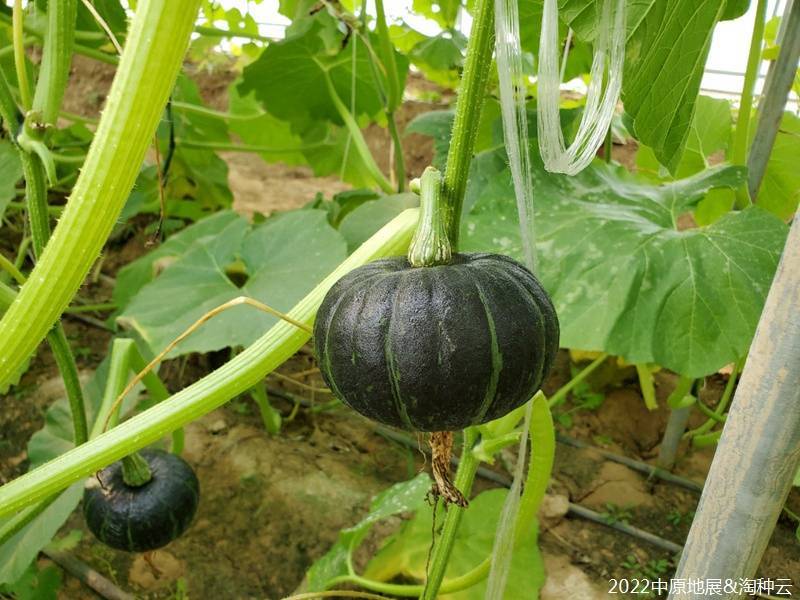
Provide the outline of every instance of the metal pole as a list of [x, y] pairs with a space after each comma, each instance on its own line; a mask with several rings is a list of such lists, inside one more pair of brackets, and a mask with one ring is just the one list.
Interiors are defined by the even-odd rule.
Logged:
[[[735, 581], [754, 576], [800, 464], [800, 218], [795, 218], [789, 233], [783, 255], [768, 295], [740, 382], [702, 494], [697, 514], [692, 525], [676, 574], [676, 581], [719, 579]], [[704, 592], [673, 590], [669, 600], [707, 598]], [[729, 589], [716, 597], [727, 599], [741, 598], [741, 594]]]

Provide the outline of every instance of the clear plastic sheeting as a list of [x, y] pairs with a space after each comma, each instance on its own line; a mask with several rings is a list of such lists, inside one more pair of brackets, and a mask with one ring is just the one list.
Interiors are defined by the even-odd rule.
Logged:
[[625, 0], [603, 0], [584, 111], [574, 140], [570, 146], [566, 147], [559, 116], [561, 75], [559, 68], [558, 0], [544, 0], [543, 16], [539, 52], [538, 87], [538, 126], [539, 146], [545, 169], [549, 171], [575, 175], [589, 165], [605, 138], [620, 96], [625, 48]]
[[535, 238], [533, 224], [533, 188], [528, 140], [528, 130], [526, 100], [527, 87], [523, 68], [519, 26], [519, 17], [517, 0], [495, 0], [495, 29], [496, 33], [495, 50], [499, 82], [499, 92], [505, 145], [510, 166], [518, 209], [525, 264], [531, 271], [535, 273]]
[[[518, 210], [525, 265], [535, 273], [535, 239], [533, 202], [534, 198], [528, 138], [525, 76], [523, 70], [519, 26], [518, 0], [495, 0], [495, 51], [499, 82], [500, 101], [505, 145], [514, 187]], [[512, 485], [500, 515], [495, 536], [491, 565], [485, 598], [489, 600], [503, 600], [513, 554], [522, 483], [524, 476], [532, 408], [532, 402], [527, 406]]]

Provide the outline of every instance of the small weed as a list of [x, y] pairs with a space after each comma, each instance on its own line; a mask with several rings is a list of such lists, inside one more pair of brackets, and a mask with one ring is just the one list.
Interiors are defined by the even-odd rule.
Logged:
[[188, 585], [185, 579], [182, 577], [178, 578], [175, 584], [175, 589], [174, 593], [172, 597], [173, 600], [189, 600]]
[[[654, 559], [644, 563], [639, 560], [640, 559], [631, 553], [621, 564], [622, 567], [630, 572], [630, 579], [644, 579], [652, 581], [665, 578], [673, 565], [669, 559]], [[651, 590], [637, 597], [647, 598], [651, 598], [655, 597], [655, 593]]]
[[593, 441], [599, 446], [603, 447], [607, 447], [613, 445], [614, 441], [612, 437], [608, 435], [593, 435]]
[[673, 509], [666, 517], [671, 524], [676, 527], [680, 526], [683, 522], [689, 522], [689, 523], [693, 520], [695, 513], [694, 511], [690, 511], [686, 513], [682, 513], [676, 509]]
[[632, 517], [631, 507], [621, 507], [613, 503], [605, 503], [606, 510], [601, 515], [603, 519], [607, 524], [622, 523], [629, 525]]
[[[555, 416], [558, 423], [565, 428], [570, 428], [573, 424], [573, 418], [572, 413], [582, 410], [590, 411], [599, 409], [605, 400], [605, 394], [594, 392], [587, 382], [583, 381], [575, 386], [572, 391], [572, 408]], [[573, 377], [579, 373], [578, 369], [572, 364], [571, 371]]]
[[101, 564], [102, 568], [114, 583], [118, 585], [117, 572], [112, 563], [114, 556], [114, 554], [112, 550], [106, 546], [99, 544], [97, 544], [92, 547], [92, 556], [97, 562]]

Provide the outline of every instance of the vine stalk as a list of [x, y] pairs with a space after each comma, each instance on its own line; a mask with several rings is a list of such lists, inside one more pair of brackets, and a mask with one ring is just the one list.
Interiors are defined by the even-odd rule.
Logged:
[[491, 67], [494, 44], [494, 0], [477, 0], [472, 28], [468, 44], [463, 74], [459, 88], [453, 127], [444, 176], [443, 190], [446, 225], [453, 249], [457, 252], [460, 229], [461, 211], [476, 140]]
[[[761, 59], [761, 50], [766, 21], [767, 5], [767, 0], [758, 0], [757, 5], [747, 64], [734, 136], [732, 156], [733, 164], [745, 166], [747, 162], [749, 131], [753, 102], [754, 91]], [[736, 191], [736, 207], [743, 208], [752, 203], [746, 184]]]
[[29, 110], [31, 106], [31, 90], [27, 75], [27, 67], [25, 58], [24, 39], [24, 14], [22, 6], [22, 0], [15, 0], [13, 7], [12, 20], [12, 32], [14, 57], [20, 97], [22, 106], [25, 111]]
[[[52, 31], [46, 38], [44, 50], [42, 72], [37, 84], [33, 107], [29, 116], [41, 119], [44, 124], [54, 125], [62, 98], [71, 59], [71, 36], [76, 15], [76, 7], [73, 2], [71, 11], [69, 2], [57, 3], [57, 8], [50, 11], [49, 26]], [[18, 151], [23, 170], [26, 187], [26, 204], [35, 258], [39, 259], [50, 236], [50, 228], [45, 175], [45, 165], [38, 154], [28, 152], [18, 143], [14, 126], [26, 120], [19, 113], [3, 76], [0, 80], [0, 114], [5, 122], [7, 131]], [[63, 381], [72, 416], [74, 442], [82, 445], [88, 438], [88, 432], [83, 395], [75, 361], [62, 325], [57, 321], [55, 325], [47, 334], [47, 339]], [[53, 54], [66, 52], [66, 58], [54, 59]], [[45, 120], [45, 114], [52, 116], [52, 121]], [[42, 145], [42, 153], [50, 152]], [[60, 90], [50, 91], [54, 86]]]
[[107, 238], [131, 189], [180, 67], [200, 0], [143, 0], [138, 5], [124, 52], [101, 119], [86, 160], [60, 221], [27, 282], [0, 322], [0, 382], [7, 382], [42, 340], [70, 302], [94, 262]]
[[398, 192], [403, 192], [405, 188], [406, 171], [403, 150], [395, 118], [395, 109], [400, 105], [402, 98], [402, 93], [398, 71], [393, 48], [386, 19], [383, 0], [375, 0], [377, 33], [379, 38], [380, 48], [386, 70], [386, 77], [388, 84], [386, 104], [387, 108], [386, 112], [389, 132], [391, 137], [394, 151], [394, 168]]
[[[301, 348], [310, 337], [308, 332], [281, 320], [249, 347], [226, 364], [194, 384], [93, 439], [0, 487], [0, 517], [14, 513], [28, 505], [42, 500], [115, 461], [162, 438], [166, 434], [218, 407], [237, 395], [245, 392]], [[417, 210], [410, 209], [403, 212], [367, 241], [295, 306], [289, 314], [295, 320], [307, 324], [311, 323], [324, 296], [333, 284], [349, 271], [377, 258], [401, 254], [407, 249], [417, 218]]]
[[[454, 544], [456, 536], [465, 508], [455, 505], [450, 505], [447, 510], [441, 536], [434, 544], [425, 586], [419, 600], [434, 600], [438, 596]], [[478, 431], [471, 427], [464, 430], [462, 451], [454, 482], [455, 486], [465, 497], [469, 496], [480, 461], [472, 451], [478, 437]]]
[[382, 172], [375, 161], [371, 153], [361, 130], [354, 116], [347, 107], [337, 92], [332, 79], [329, 73], [325, 70], [324, 78], [330, 98], [343, 121], [349, 132], [353, 143], [365, 167], [375, 183], [380, 187], [382, 191], [388, 194], [393, 193], [394, 189], [391, 183]]
[[[478, 0], [466, 55], [463, 75], [460, 83], [451, 139], [441, 191], [442, 201], [442, 220], [451, 243], [452, 251], [457, 251], [462, 207], [490, 71], [494, 46], [494, 0]], [[464, 509], [453, 504], [448, 510], [440, 538], [434, 545], [425, 586], [420, 598], [424, 600], [431, 600], [437, 597], [442, 583]], [[471, 452], [479, 434], [473, 427], [463, 431], [463, 448], [454, 483], [456, 488], [464, 497], [468, 498], [480, 460]]]

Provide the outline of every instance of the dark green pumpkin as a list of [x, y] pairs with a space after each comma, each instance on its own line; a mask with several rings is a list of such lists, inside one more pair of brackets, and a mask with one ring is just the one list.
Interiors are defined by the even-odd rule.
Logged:
[[91, 532], [103, 543], [118, 550], [133, 552], [146, 552], [164, 546], [180, 536], [191, 523], [199, 503], [199, 482], [192, 468], [179, 456], [155, 449], [148, 449], [140, 452], [141, 457], [148, 463], [152, 477], [148, 483], [135, 487], [127, 485], [123, 479], [122, 463], [118, 460], [87, 481], [83, 499], [83, 510], [86, 523]]
[[429, 267], [412, 267], [405, 257], [382, 259], [353, 270], [334, 285], [323, 300], [317, 315], [314, 331], [315, 349], [323, 377], [335, 395], [356, 411], [383, 424], [416, 431], [451, 431], [499, 418], [528, 401], [540, 387], [554, 360], [559, 344], [559, 325], [553, 304], [537, 279], [523, 266], [509, 257], [492, 254], [455, 254], [449, 264]]

